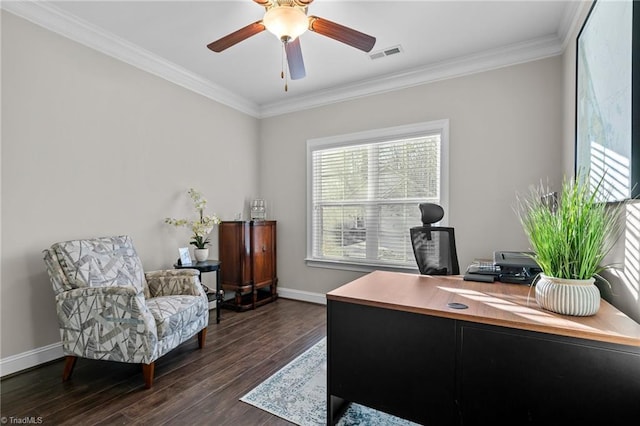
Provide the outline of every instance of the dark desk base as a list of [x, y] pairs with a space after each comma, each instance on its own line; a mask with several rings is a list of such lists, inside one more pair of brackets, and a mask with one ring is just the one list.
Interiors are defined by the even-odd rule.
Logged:
[[327, 404], [328, 424], [332, 425], [342, 399], [360, 404], [423, 424], [434, 425], [493, 424], [626, 424], [627, 419], [640, 419], [640, 348], [482, 324], [337, 301], [327, 300]]
[[328, 368], [327, 374], [328, 402], [328, 424], [334, 425], [331, 413], [339, 412], [340, 399], [361, 404], [403, 418], [430, 425], [454, 424], [455, 415], [455, 324], [447, 319], [327, 300], [327, 340]]

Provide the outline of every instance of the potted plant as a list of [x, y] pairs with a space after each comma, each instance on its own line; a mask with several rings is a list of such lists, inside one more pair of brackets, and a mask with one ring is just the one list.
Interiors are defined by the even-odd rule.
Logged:
[[564, 179], [559, 198], [549, 197], [550, 191], [542, 184], [532, 189], [529, 197], [519, 200], [517, 212], [521, 223], [534, 253], [533, 257], [543, 271], [535, 285], [536, 300], [542, 308], [565, 315], [584, 316], [594, 315], [598, 311], [600, 304], [600, 291], [594, 283], [599, 273], [611, 265], [603, 265], [604, 259], [620, 236], [622, 228], [621, 216], [624, 211], [625, 203], [606, 203], [602, 179], [594, 185], [590, 185], [588, 175], [579, 176], [574, 180]]
[[194, 255], [197, 261], [205, 261], [208, 257], [208, 245], [210, 245], [209, 239], [207, 238], [214, 225], [219, 224], [220, 220], [215, 214], [211, 215], [204, 215], [204, 210], [208, 201], [203, 197], [201, 193], [190, 187], [188, 193], [192, 200], [196, 211], [198, 215], [198, 219], [194, 220], [182, 219], [166, 218], [165, 223], [173, 225], [177, 227], [185, 226], [191, 228], [192, 234], [190, 244], [195, 246]]

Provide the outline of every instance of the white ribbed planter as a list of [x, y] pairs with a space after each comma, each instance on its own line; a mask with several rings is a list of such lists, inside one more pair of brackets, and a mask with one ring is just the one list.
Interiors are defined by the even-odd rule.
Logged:
[[600, 291], [594, 283], [594, 278], [583, 280], [555, 278], [540, 274], [540, 278], [535, 285], [535, 294], [537, 303], [543, 308], [550, 311], [566, 315], [579, 316], [588, 316], [596, 314], [600, 305]]
[[200, 249], [196, 248], [195, 250], [194, 248], [194, 255], [195, 257], [198, 262], [202, 262], [207, 260], [209, 255], [209, 250], [208, 248]]

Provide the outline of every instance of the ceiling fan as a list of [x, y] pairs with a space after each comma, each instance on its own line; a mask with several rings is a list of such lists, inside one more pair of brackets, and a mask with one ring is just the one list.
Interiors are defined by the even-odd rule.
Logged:
[[305, 77], [306, 73], [299, 38], [307, 29], [369, 53], [376, 42], [376, 38], [358, 31], [316, 16], [307, 16], [308, 5], [314, 0], [252, 0], [260, 5], [265, 7], [266, 11], [262, 20], [254, 22], [207, 45], [209, 49], [215, 52], [220, 52], [246, 39], [267, 29], [278, 37], [283, 43], [291, 79], [296, 80]]

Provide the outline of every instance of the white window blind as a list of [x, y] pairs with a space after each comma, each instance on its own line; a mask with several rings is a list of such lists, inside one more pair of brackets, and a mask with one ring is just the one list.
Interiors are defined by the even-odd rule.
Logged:
[[379, 136], [372, 132], [361, 135], [350, 135], [343, 140], [315, 141], [308, 146], [309, 176], [310, 181], [308, 247], [307, 260], [406, 268], [416, 267], [408, 229], [421, 224], [418, 204], [422, 202], [442, 203], [443, 139], [447, 130], [441, 126], [424, 126], [386, 129]]

